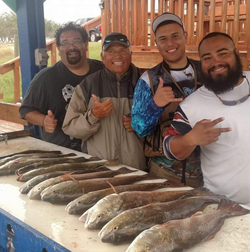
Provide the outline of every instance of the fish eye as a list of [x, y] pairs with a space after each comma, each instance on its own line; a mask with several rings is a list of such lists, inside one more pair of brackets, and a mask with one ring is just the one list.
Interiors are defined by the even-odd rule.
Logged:
[[40, 189], [42, 188], [38, 188], [38, 191], [42, 190]]
[[100, 214], [96, 217], [100, 219], [102, 216], [101, 214]]
[[118, 227], [115, 226], [113, 229], [114, 230], [118, 230]]

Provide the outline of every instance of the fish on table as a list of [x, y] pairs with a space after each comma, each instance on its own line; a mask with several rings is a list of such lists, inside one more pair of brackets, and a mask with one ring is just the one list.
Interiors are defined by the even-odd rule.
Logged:
[[75, 181], [92, 179], [97, 178], [103, 178], [112, 177], [119, 174], [123, 174], [135, 172], [137, 170], [131, 170], [125, 167], [122, 167], [117, 170], [113, 170], [96, 172], [80, 174], [76, 174], [70, 173], [53, 178], [48, 179], [38, 184], [31, 189], [28, 194], [29, 199], [38, 200], [42, 199], [41, 198], [41, 193], [44, 189], [48, 187], [62, 182], [71, 180]]
[[42, 150], [36, 149], [38, 150], [27, 150], [19, 152], [10, 153], [2, 156], [0, 156], [0, 161], [1, 161], [6, 158], [13, 157], [11, 156], [24, 155], [28, 154], [43, 153], [49, 153], [60, 154], [63, 152], [59, 151], [54, 151]]
[[[22, 154], [18, 154], [8, 157], [0, 159], [0, 166], [2, 166], [7, 163], [12, 162], [19, 162], [17, 161], [21, 160], [36, 158], [50, 158], [57, 157], [59, 155], [68, 155], [68, 154], [62, 154], [61, 151], [51, 151], [49, 152], [34, 153]], [[71, 155], [73, 155], [73, 153], [69, 154]]]
[[168, 202], [148, 204], [148, 205], [127, 210], [121, 213], [108, 222], [101, 230], [99, 233], [102, 242], [113, 243], [117, 244], [128, 241], [132, 240], [143, 231], [153, 226], [172, 220], [178, 219], [182, 219], [188, 217], [192, 215], [198, 211], [203, 211], [208, 205], [218, 203], [222, 197], [216, 196], [202, 196], [200, 197], [192, 197], [181, 199], [176, 200]]
[[68, 154], [63, 155], [65, 156], [59, 155], [55, 158], [43, 159], [38, 159], [33, 161], [28, 164], [24, 164], [22, 167], [17, 169], [15, 173], [17, 174], [15, 175], [20, 175], [31, 170], [33, 170], [39, 168], [47, 167], [51, 165], [66, 163], [82, 163], [92, 161], [97, 161], [101, 159], [93, 157], [88, 158], [82, 157], [70, 158], [66, 158], [68, 157], [77, 155], [74, 153], [70, 153]]
[[55, 204], [67, 204], [71, 201], [84, 194], [89, 192], [107, 188], [110, 187], [110, 184], [114, 186], [119, 185], [126, 184], [130, 184], [139, 181], [150, 179], [152, 179], [150, 175], [146, 174], [147, 175], [129, 175], [119, 175], [114, 177], [106, 178], [102, 178], [92, 179], [80, 181], [66, 181], [49, 187], [44, 190], [41, 194], [41, 200], [49, 202]]
[[8, 162], [0, 166], [0, 175], [8, 175], [17, 173], [16, 174], [18, 175], [23, 173], [32, 169], [35, 169], [41, 166], [45, 166], [45, 167], [50, 165], [64, 163], [78, 163], [91, 161], [91, 159], [87, 159], [83, 157], [71, 158], [68, 157], [72, 157], [77, 155], [74, 153], [69, 153], [67, 154], [63, 154], [59, 155], [49, 154], [50, 155], [44, 154], [27, 156], [23, 157], [19, 157]]
[[213, 239], [217, 232], [220, 230], [224, 223], [225, 219], [237, 216], [245, 215], [250, 213], [250, 210], [248, 210], [236, 203], [226, 199], [222, 199], [219, 205], [217, 210], [213, 212], [205, 214], [199, 213], [195, 214], [188, 218], [177, 220], [172, 220], [162, 224], [154, 226], [144, 231], [137, 236], [130, 245], [126, 251], [127, 252], [157, 252], [161, 251], [168, 252], [180, 252], [193, 247], [198, 243]]
[[67, 213], [72, 214], [76, 214], [81, 215], [95, 204], [104, 197], [113, 193], [119, 193], [127, 191], [150, 191], [168, 187], [168, 183], [165, 181], [163, 182], [154, 182], [140, 183], [140, 182], [128, 185], [124, 185], [116, 186], [113, 188], [109, 188], [95, 191], [87, 193], [79, 197], [72, 201], [67, 205], [65, 209]]
[[[35, 186], [41, 182], [42, 182], [50, 178], [58, 177], [59, 176], [69, 173], [71, 173], [71, 171], [54, 171], [49, 173], [38, 175], [32, 178], [26, 182], [22, 184], [23, 185], [19, 188], [19, 192], [22, 194], [26, 194]], [[74, 171], [74, 174], [78, 172], [81, 172], [81, 170], [77, 171]]]
[[26, 182], [32, 178], [38, 175], [49, 173], [56, 171], [70, 171], [81, 170], [82, 172], [86, 172], [86, 173], [95, 171], [99, 171], [110, 170], [106, 167], [103, 166], [106, 165], [110, 165], [109, 161], [99, 161], [95, 162], [75, 163], [68, 163], [52, 165], [48, 167], [39, 168], [37, 169], [26, 172], [25, 173], [18, 176], [17, 180], [21, 182]]
[[[19, 189], [20, 193], [25, 194], [26, 194], [34, 187], [40, 183], [48, 179], [58, 177], [67, 174], [66, 178], [71, 174], [85, 174], [84, 178], [85, 177], [88, 178], [88, 179], [93, 177], [94, 176], [99, 177], [97, 176], [102, 176], [106, 175], [112, 171], [113, 172], [112, 170], [105, 166], [98, 167], [101, 168], [103, 167], [105, 170], [96, 171], [88, 173], [87, 174], [84, 170], [64, 171], [56, 171], [39, 175], [36, 176], [32, 178], [23, 184]], [[122, 170], [119, 171], [119, 169], [114, 172], [122, 172]]]
[[85, 227], [89, 229], [99, 229], [101, 228], [114, 217], [126, 210], [153, 203], [160, 202], [166, 202], [175, 200], [181, 198], [194, 196], [209, 195], [214, 195], [212, 192], [205, 188], [201, 187], [196, 189], [188, 190], [164, 191], [141, 192], [135, 191], [129, 192], [125, 192], [118, 194], [112, 194], [107, 196], [98, 202], [80, 217], [80, 221], [85, 222]]

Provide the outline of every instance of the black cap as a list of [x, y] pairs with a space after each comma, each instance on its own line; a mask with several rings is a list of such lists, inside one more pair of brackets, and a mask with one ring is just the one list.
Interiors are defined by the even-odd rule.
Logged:
[[108, 47], [109, 46], [113, 43], [119, 43], [125, 46], [126, 47], [130, 47], [130, 44], [127, 37], [124, 34], [116, 32], [112, 32], [114, 33], [110, 33], [106, 35], [103, 41], [102, 50], [105, 51]]

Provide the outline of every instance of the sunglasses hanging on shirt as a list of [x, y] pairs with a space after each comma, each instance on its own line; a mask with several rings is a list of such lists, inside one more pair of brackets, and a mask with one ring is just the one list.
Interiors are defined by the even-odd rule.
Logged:
[[229, 101], [230, 100], [225, 100], [220, 97], [216, 94], [215, 94], [217, 97], [222, 103], [223, 104], [227, 106], [232, 106], [242, 103], [246, 101], [250, 95], [250, 85], [248, 79], [244, 76], [242, 77], [246, 78], [249, 88], [249, 93], [241, 98], [237, 100], [233, 100]]

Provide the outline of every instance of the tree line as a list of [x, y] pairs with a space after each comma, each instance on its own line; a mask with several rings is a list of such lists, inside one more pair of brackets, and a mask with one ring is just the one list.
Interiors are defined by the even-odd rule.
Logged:
[[[12, 42], [14, 41], [14, 37], [18, 35], [17, 18], [16, 14], [14, 12], [10, 12], [10, 13], [5, 12], [0, 15], [0, 42]], [[54, 34], [57, 29], [61, 26], [60, 24], [55, 22], [51, 20], [46, 20], [45, 18], [45, 32], [46, 38], [54, 38]]]

